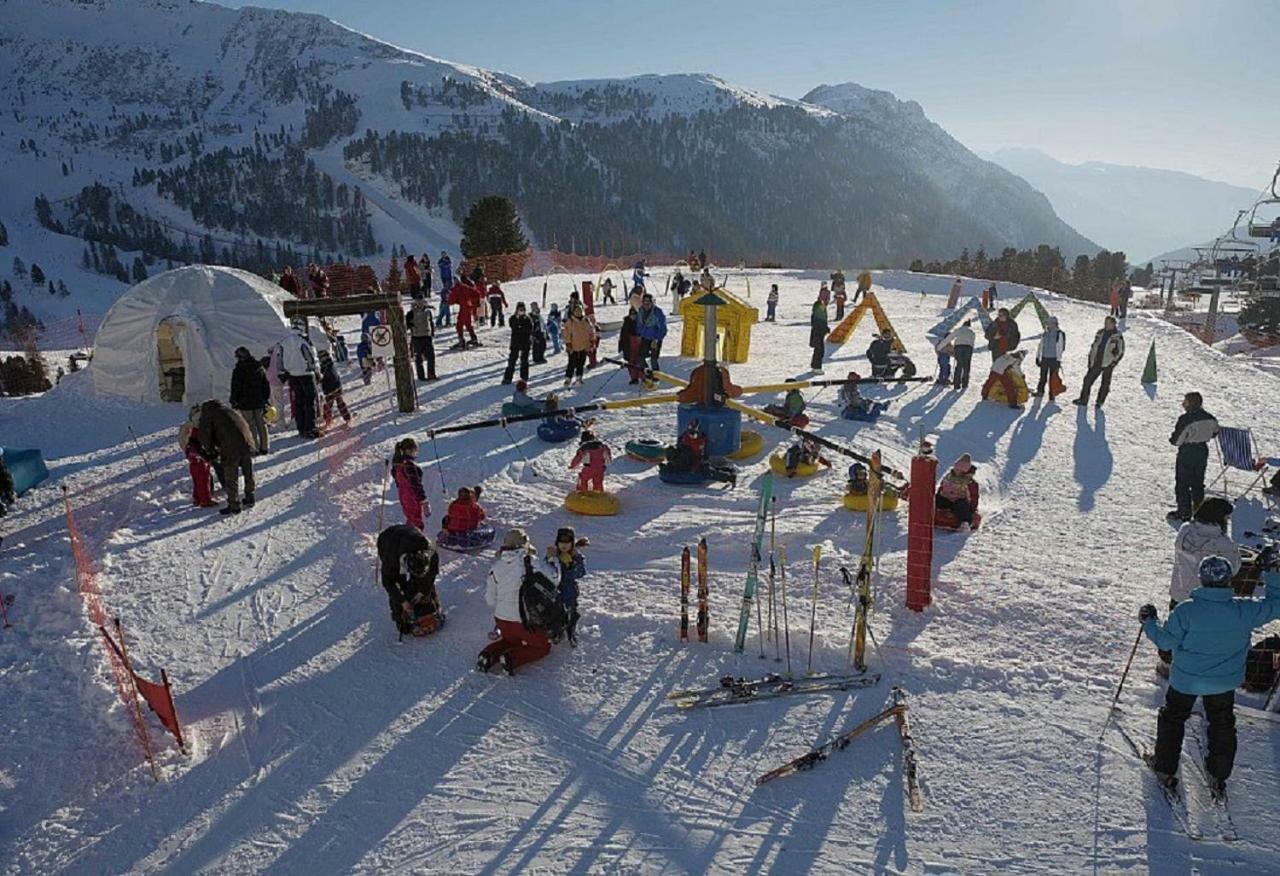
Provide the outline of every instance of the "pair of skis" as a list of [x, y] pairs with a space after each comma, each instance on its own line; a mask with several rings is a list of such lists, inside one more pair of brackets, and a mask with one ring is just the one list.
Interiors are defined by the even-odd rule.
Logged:
[[826, 674], [794, 679], [775, 673], [756, 679], [728, 676], [721, 678], [718, 685], [709, 688], [676, 690], [667, 694], [667, 700], [677, 708], [685, 709], [740, 704], [784, 697], [864, 688], [878, 684], [879, 675], [866, 675]]
[[848, 571], [842, 567], [841, 571], [846, 580], [855, 591], [857, 602], [848, 653], [848, 660], [855, 669], [865, 672], [867, 667], [865, 655], [869, 613], [872, 606], [871, 580], [875, 562], [876, 527], [883, 494], [883, 483], [879, 450], [872, 453], [868, 470], [868, 503], [866, 518], [864, 545], [855, 581], [851, 581]]
[[[701, 538], [697, 547], [697, 567], [698, 571], [696, 632], [699, 642], [708, 642], [709, 621], [709, 588], [706, 538]], [[691, 554], [689, 548], [685, 547], [682, 552], [681, 563], [681, 609], [680, 640], [687, 641], [689, 637], [689, 607], [691, 587]]]
[[760, 493], [751, 548], [750, 564], [744, 589], [737, 632], [735, 638], [735, 651], [741, 653], [745, 650], [752, 605], [758, 585], [759, 569], [762, 559], [763, 540], [766, 526], [769, 520], [769, 512], [773, 491], [773, 472], [765, 473], [761, 481]]

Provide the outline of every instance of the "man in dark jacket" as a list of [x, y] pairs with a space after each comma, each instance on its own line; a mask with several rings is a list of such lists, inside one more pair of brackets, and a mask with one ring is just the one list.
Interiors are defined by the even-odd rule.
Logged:
[[1005, 308], [1000, 308], [995, 319], [990, 323], [985, 332], [993, 362], [1001, 356], [1016, 350], [1020, 343], [1020, 330], [1016, 321], [1011, 318], [1009, 310]]
[[888, 332], [882, 334], [875, 334], [867, 349], [866, 355], [872, 367], [872, 378], [878, 378], [890, 376], [890, 356], [892, 352], [892, 344], [891, 337]]
[[1175, 468], [1175, 494], [1177, 509], [1169, 513], [1168, 519], [1190, 520], [1196, 508], [1204, 499], [1205, 486], [1204, 482], [1208, 459], [1208, 443], [1218, 435], [1218, 424], [1215, 418], [1203, 409], [1203, 398], [1199, 392], [1190, 392], [1185, 395], [1182, 403], [1184, 412], [1177, 421], [1169, 440], [1177, 449]]
[[[406, 323], [409, 328], [417, 377], [419, 381], [437, 381], [434, 345], [434, 336], [435, 320], [426, 300], [415, 300], [406, 314]], [[424, 375], [424, 357], [428, 367]]]
[[[219, 512], [224, 515], [239, 514], [243, 507], [252, 507], [255, 503], [255, 482], [252, 462], [254, 441], [248, 425], [241, 415], [219, 400], [212, 399], [191, 410], [192, 420], [196, 423], [201, 447], [204, 456], [222, 469], [228, 504]], [[239, 480], [242, 473], [244, 478], [244, 500], [240, 499]]]
[[512, 382], [517, 360], [519, 360], [520, 374], [522, 380], [528, 380], [529, 372], [529, 358], [532, 346], [533, 324], [526, 311], [525, 302], [518, 302], [515, 311], [508, 321], [511, 333], [508, 360], [502, 383], [507, 385]]
[[813, 351], [811, 359], [811, 369], [816, 372], [821, 373], [825, 351], [825, 341], [829, 330], [827, 304], [823, 297], [819, 296], [813, 303], [811, 311], [809, 344]]
[[400, 633], [424, 635], [434, 632], [445, 620], [439, 609], [439, 601], [435, 584], [439, 569], [439, 556], [431, 540], [416, 528], [406, 524], [397, 524], [384, 529], [378, 536], [377, 547], [382, 585], [387, 592], [392, 619]]
[[1102, 407], [1108, 395], [1113, 371], [1122, 359], [1125, 352], [1124, 336], [1117, 328], [1115, 317], [1107, 316], [1104, 322], [1104, 327], [1097, 332], [1090, 348], [1087, 361], [1087, 371], [1082, 383], [1080, 396], [1072, 401], [1077, 405], [1087, 405], [1093, 383], [1101, 376], [1095, 407]]
[[245, 346], [235, 349], [236, 364], [232, 372], [229, 402], [231, 407], [242, 415], [249, 426], [255, 441], [255, 455], [266, 454], [269, 450], [269, 438], [266, 419], [266, 411], [271, 399], [271, 389], [266, 372], [259, 359], [255, 358]]

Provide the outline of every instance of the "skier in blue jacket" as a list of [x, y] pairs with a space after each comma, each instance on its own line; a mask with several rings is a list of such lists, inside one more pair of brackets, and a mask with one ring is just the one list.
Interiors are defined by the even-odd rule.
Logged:
[[1275, 549], [1268, 547], [1259, 554], [1258, 567], [1264, 568], [1265, 600], [1235, 598], [1232, 587], [1233, 569], [1228, 559], [1217, 556], [1206, 557], [1199, 565], [1200, 586], [1192, 591], [1189, 599], [1178, 604], [1165, 623], [1160, 625], [1156, 608], [1148, 603], [1138, 613], [1145, 633], [1159, 649], [1172, 652], [1173, 658], [1165, 700], [1158, 717], [1156, 746], [1152, 767], [1158, 779], [1169, 788], [1175, 787], [1185, 725], [1197, 697], [1202, 698], [1208, 725], [1208, 753], [1204, 764], [1215, 796], [1225, 792], [1225, 783], [1232, 770], [1237, 745], [1234, 710], [1234, 691], [1243, 681], [1252, 630], [1280, 616], [1280, 573], [1274, 569]]
[[636, 333], [640, 339], [639, 359], [643, 362], [647, 361], [650, 369], [654, 371], [659, 370], [659, 358], [662, 342], [667, 332], [665, 315], [661, 308], [655, 306], [652, 294], [646, 293], [642, 296], [641, 305], [636, 314]]

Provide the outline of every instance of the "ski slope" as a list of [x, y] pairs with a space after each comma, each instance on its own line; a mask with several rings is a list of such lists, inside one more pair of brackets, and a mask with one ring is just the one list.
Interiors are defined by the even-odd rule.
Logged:
[[[1128, 351], [1104, 411], [1035, 403], [1021, 413], [978, 400], [989, 357], [980, 347], [967, 394], [917, 383], [868, 393], [893, 404], [874, 426], [839, 419], [835, 388], [806, 392], [816, 430], [905, 470], [920, 434], [935, 435], [942, 465], [971, 452], [983, 490], [981, 531], [937, 537], [934, 604], [921, 615], [904, 609], [906, 509], [883, 518], [870, 661], [881, 685], [847, 693], [681, 713], [665, 704], [665, 691], [778, 670], [772, 642], [761, 660], [754, 618], [745, 655], [732, 652], [759, 475], [786, 436], [766, 430], [766, 453], [747, 462], [736, 490], [668, 487], [639, 462], [616, 460], [605, 482], [623, 502], [617, 518], [574, 518], [562, 509], [571, 446], [543, 444], [525, 423], [425, 440], [428, 427], [497, 416], [506, 331], [483, 329], [481, 350], [443, 353], [419, 414], [397, 415], [382, 374], [367, 389], [345, 372], [355, 427], [306, 444], [279, 427], [258, 472], [258, 507], [231, 520], [190, 507], [186, 466], [175, 444], [182, 406], [144, 407], [92, 397], [89, 377], [77, 373], [40, 399], [0, 399], [5, 445], [43, 447], [56, 476], [4, 519], [0, 590], [18, 595], [0, 645], [6, 705], [0, 713], [0, 871], [7, 873], [197, 872], [712, 873], [1276, 871], [1279, 741], [1273, 726], [1243, 720], [1231, 803], [1241, 841], [1218, 843], [1202, 794], [1190, 803], [1209, 840], [1186, 839], [1117, 734], [1099, 735], [1144, 602], [1165, 603], [1171, 561], [1172, 448], [1166, 443], [1183, 391], [1197, 388], [1224, 425], [1249, 425], [1263, 450], [1280, 449], [1275, 377], [1215, 352], [1169, 324], [1137, 315], [1127, 325]], [[402, 519], [392, 488], [380, 508], [382, 461], [403, 434], [418, 436], [435, 531], [449, 492], [482, 482], [487, 513], [499, 527], [523, 526], [543, 548], [564, 524], [590, 537], [578, 649], [561, 648], [512, 677], [478, 675], [472, 665], [492, 623], [482, 592], [489, 555], [446, 554], [438, 587], [449, 621], [437, 636], [398, 643], [373, 568], [375, 527]], [[853, 611], [837, 567], [857, 563], [864, 524], [840, 506], [842, 471], [804, 480], [778, 479], [777, 541], [786, 547], [792, 666], [804, 671], [814, 546], [823, 546], [814, 669], [843, 671]], [[66, 486], [108, 606], [122, 618], [139, 672], [169, 671], [192, 744], [184, 756], [152, 721], [164, 782], [152, 783], [76, 591], [59, 485]], [[781, 285], [779, 323], [755, 326], [752, 363], [731, 368], [738, 385], [807, 373], [808, 310], [818, 273], [756, 271], [729, 280], [762, 309], [769, 282]], [[890, 722], [810, 771], [755, 789], [754, 777], [884, 708], [893, 684], [907, 691], [926, 807], [918, 814], [906, 807], [898, 737]], [[923, 373], [934, 367], [926, 332], [941, 316], [949, 279], [888, 272], [875, 290]], [[677, 641], [679, 548], [708, 539], [712, 592], [710, 644]], [[1125, 727], [1150, 740], [1162, 691], [1144, 642], [1123, 696]], [[1103, 308], [1045, 296], [1069, 337], [1065, 379], [1074, 393]], [[632, 436], [673, 437], [675, 408], [663, 406], [601, 414], [595, 429], [617, 449]], [[570, 404], [635, 393], [608, 365], [562, 396]], [[866, 368], [867, 324], [826, 365], [827, 378]], [[563, 355], [533, 372], [531, 392], [559, 391]], [[1141, 365], [1153, 337], [1161, 360], [1159, 387], [1140, 386]], [[695, 363], [676, 358], [681, 322], [673, 321], [663, 365], [682, 375]], [[1252, 501], [1238, 505], [1236, 537], [1261, 524], [1263, 510]], [[543, 277], [508, 285], [510, 301], [541, 297]], [[1041, 332], [1030, 308], [1019, 319], [1028, 349]], [[569, 278], [549, 277], [549, 300], [565, 301]]]

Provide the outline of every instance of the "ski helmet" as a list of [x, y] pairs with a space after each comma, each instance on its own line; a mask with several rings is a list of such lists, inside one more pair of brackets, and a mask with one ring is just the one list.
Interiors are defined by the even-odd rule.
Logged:
[[429, 566], [429, 552], [426, 548], [407, 554], [405, 560], [407, 569], [411, 576], [418, 577], [425, 575]]
[[1203, 559], [1199, 564], [1198, 571], [1199, 580], [1204, 586], [1213, 587], [1229, 586], [1234, 575], [1231, 565], [1228, 560], [1220, 556], [1210, 556]]

